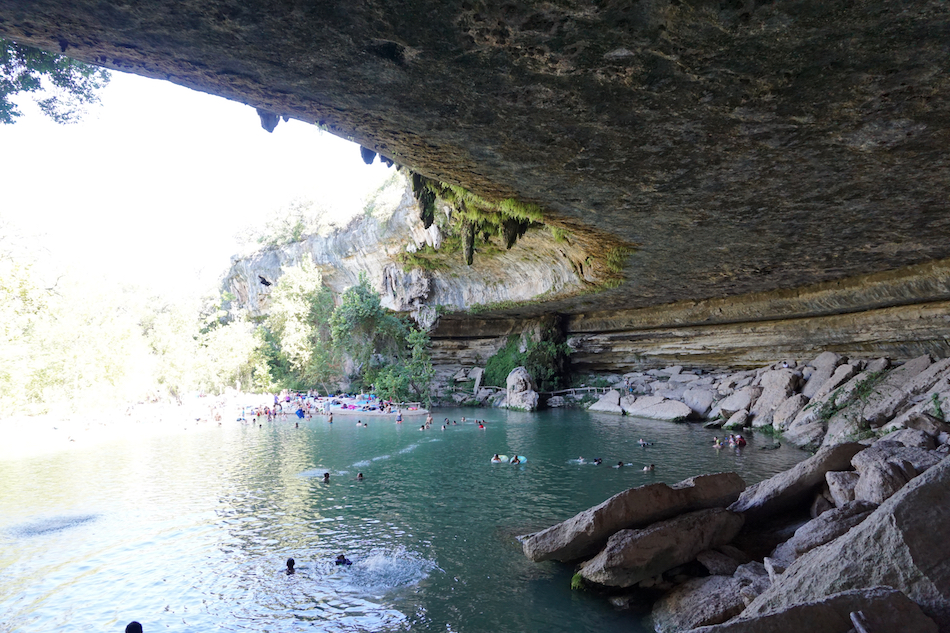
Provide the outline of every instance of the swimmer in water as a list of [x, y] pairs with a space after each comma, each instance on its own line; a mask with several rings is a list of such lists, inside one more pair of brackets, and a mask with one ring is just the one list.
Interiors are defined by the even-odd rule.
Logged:
[[602, 463], [602, 459], [600, 458], [594, 458], [593, 463], [595, 465], [601, 465]]
[[616, 467], [617, 468], [622, 468], [624, 465], [622, 461], [619, 461]]
[[581, 456], [579, 456], [577, 460], [579, 464], [583, 464], [586, 463], [584, 458]]
[[510, 463], [513, 464], [520, 464], [521, 462], [518, 456], [516, 454], [515, 456], [511, 458]]
[[481, 423], [479, 423], [478, 427], [479, 429], [483, 429], [486, 427]]
[[446, 430], [447, 426], [446, 428], [446, 425], [442, 425], [442, 427], [441, 427], [443, 431]]
[[501, 460], [499, 454], [494, 454], [491, 461], [496, 462], [501, 462]]
[[143, 628], [141, 624], [136, 621], [131, 621], [127, 626], [124, 633], [143, 633]]
[[295, 573], [294, 567], [295, 565], [295, 561], [293, 557], [287, 559], [286, 564], [287, 569], [286, 572], [288, 576]]
[[715, 448], [722, 448], [722, 446], [721, 442], [717, 436], [714, 437], [713, 446]]
[[643, 469], [644, 472], [651, 472], [655, 470], [655, 465], [653, 464], [648, 465], [650, 466], [645, 466]]
[[352, 565], [352, 562], [346, 558], [344, 554], [339, 554], [335, 562], [336, 566], [343, 566]]
[[327, 471], [323, 476], [323, 482], [325, 483], [329, 483], [330, 479], [330, 475]]
[[364, 477], [363, 473], [359, 472], [361, 473], [358, 473], [357, 478], [358, 481], [363, 481]]

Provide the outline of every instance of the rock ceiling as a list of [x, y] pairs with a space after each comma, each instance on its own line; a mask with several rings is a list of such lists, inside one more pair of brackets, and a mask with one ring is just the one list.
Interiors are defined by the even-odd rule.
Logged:
[[940, 1], [686, 0], [502, 2], [471, 0], [69, 0], [0, 0], [0, 35], [117, 69], [164, 79], [326, 127], [423, 174], [467, 188], [486, 198], [516, 198], [542, 206], [546, 220], [577, 232], [607, 232], [635, 248], [625, 266], [626, 283], [596, 296], [596, 308], [630, 308], [800, 286], [950, 257], [948, 202], [950, 127], [950, 4]]

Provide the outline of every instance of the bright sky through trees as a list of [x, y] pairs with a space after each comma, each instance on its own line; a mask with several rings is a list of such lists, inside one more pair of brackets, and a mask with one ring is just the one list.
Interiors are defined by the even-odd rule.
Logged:
[[254, 108], [163, 82], [115, 72], [109, 85], [101, 94], [102, 106], [93, 108], [80, 124], [58, 125], [42, 115], [27, 97], [18, 102], [25, 115], [15, 124], [0, 127], [0, 219], [13, 223], [21, 232], [42, 237], [38, 245], [91, 278], [102, 276], [105, 282], [133, 282], [174, 296], [209, 290], [239, 247], [234, 235], [297, 200], [308, 199], [331, 210], [340, 220], [362, 210], [364, 198], [393, 172], [378, 163], [368, 167], [361, 161], [359, 147], [298, 121], [282, 122], [271, 135], [262, 129]]

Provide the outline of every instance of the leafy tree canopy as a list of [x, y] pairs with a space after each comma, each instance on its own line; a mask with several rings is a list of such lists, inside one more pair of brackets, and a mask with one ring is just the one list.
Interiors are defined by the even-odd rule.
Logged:
[[12, 100], [15, 95], [22, 93], [40, 93], [33, 97], [43, 113], [58, 123], [68, 123], [78, 121], [84, 113], [86, 107], [99, 103], [98, 91], [105, 87], [110, 79], [110, 73], [104, 69], [32, 47], [20, 45], [8, 40], [0, 39], [0, 123], [11, 124], [22, 114]]

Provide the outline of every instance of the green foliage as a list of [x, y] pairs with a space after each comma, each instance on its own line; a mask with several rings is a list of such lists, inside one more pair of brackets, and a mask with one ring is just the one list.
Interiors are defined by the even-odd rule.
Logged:
[[108, 84], [110, 77], [108, 70], [86, 64], [32, 47], [20, 45], [8, 40], [0, 39], [0, 123], [11, 124], [22, 114], [11, 98], [20, 93], [42, 93], [43, 97], [33, 97], [41, 111], [58, 123], [77, 122], [82, 117], [85, 107], [99, 103], [97, 92]]
[[571, 590], [576, 591], [581, 591], [585, 590], [585, 582], [583, 578], [580, 573], [575, 573], [571, 580]]
[[388, 360], [397, 355], [405, 336], [406, 325], [399, 318], [382, 308], [379, 295], [370, 285], [365, 273], [361, 273], [358, 284], [347, 289], [341, 297], [339, 306], [335, 309], [329, 322], [334, 343], [340, 349], [348, 354], [356, 363], [358, 371], [364, 374], [372, 369], [371, 365], [374, 355], [381, 355]]
[[932, 394], [933, 416], [942, 421], [946, 422], [944, 410], [943, 411], [939, 397], [937, 393]]
[[506, 344], [487, 360], [483, 379], [484, 385], [503, 387], [507, 386], [507, 377], [513, 369], [523, 364], [524, 354], [519, 351], [520, 343], [520, 337], [512, 334], [507, 340]]
[[486, 362], [484, 384], [499, 387], [506, 387], [508, 374], [516, 367], [524, 366], [535, 382], [539, 390], [546, 392], [561, 389], [567, 373], [567, 367], [571, 350], [566, 344], [559, 329], [555, 327], [543, 328], [540, 334], [540, 340], [529, 340], [524, 346], [525, 350], [520, 352], [522, 337], [514, 335], [510, 336], [503, 347]]
[[342, 358], [333, 340], [329, 322], [334, 310], [333, 294], [322, 285], [322, 277], [312, 262], [306, 259], [299, 264], [285, 270], [276, 283], [272, 292], [270, 312], [264, 324], [266, 331], [265, 339], [270, 374], [279, 386], [300, 390], [319, 384], [325, 392], [331, 391], [330, 384], [342, 376]]

